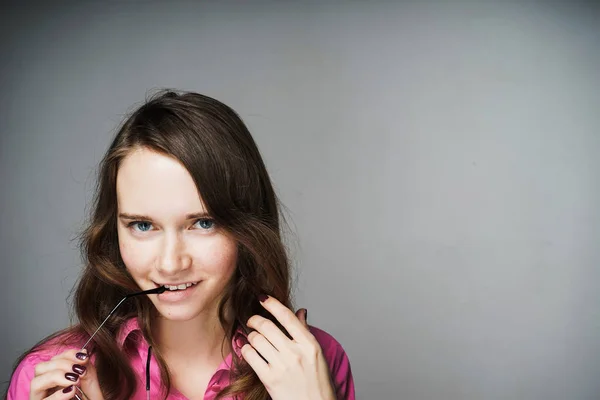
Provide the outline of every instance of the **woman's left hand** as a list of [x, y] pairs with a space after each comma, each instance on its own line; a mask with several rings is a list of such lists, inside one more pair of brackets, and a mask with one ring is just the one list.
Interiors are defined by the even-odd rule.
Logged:
[[255, 371], [273, 400], [335, 400], [334, 390], [331, 383], [329, 369], [319, 343], [310, 332], [305, 317], [302, 321], [289, 309], [274, 298], [270, 297], [260, 303], [275, 317], [294, 339], [290, 340], [272, 321], [258, 315], [254, 315], [248, 320], [247, 325], [255, 330], [248, 335], [249, 344], [245, 344], [241, 350], [242, 356]]

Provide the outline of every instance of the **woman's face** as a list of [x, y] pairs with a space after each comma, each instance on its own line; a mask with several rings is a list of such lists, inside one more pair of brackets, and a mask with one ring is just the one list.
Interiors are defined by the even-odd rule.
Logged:
[[177, 160], [144, 148], [130, 152], [122, 162], [117, 175], [118, 221], [118, 236], [121, 255], [127, 269], [142, 291], [164, 285], [177, 285], [180, 289], [149, 297], [163, 317], [170, 320], [190, 320], [204, 313], [213, 315], [224, 290], [235, 270], [237, 258], [237, 246], [234, 240], [215, 224], [207, 214], [191, 175]]

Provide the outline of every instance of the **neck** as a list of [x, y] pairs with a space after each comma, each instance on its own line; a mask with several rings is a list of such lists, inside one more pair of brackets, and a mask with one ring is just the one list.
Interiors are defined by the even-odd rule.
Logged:
[[214, 363], [220, 363], [231, 350], [231, 346], [215, 312], [211, 313], [206, 312], [191, 320], [183, 321], [172, 321], [159, 316], [154, 325], [154, 336], [165, 359], [175, 362], [191, 363], [192, 360]]

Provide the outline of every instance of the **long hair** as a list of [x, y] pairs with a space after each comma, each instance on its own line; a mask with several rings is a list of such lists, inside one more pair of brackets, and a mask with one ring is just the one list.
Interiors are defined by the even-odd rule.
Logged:
[[[279, 202], [256, 144], [243, 121], [230, 107], [210, 97], [190, 92], [161, 91], [150, 98], [129, 116], [121, 126], [99, 166], [97, 185], [89, 222], [80, 236], [80, 245], [84, 268], [74, 291], [74, 310], [78, 323], [72, 327], [46, 338], [18, 360], [58, 338], [65, 343], [72, 341], [80, 342], [91, 335], [120, 299], [139, 288], [126, 269], [120, 254], [117, 235], [117, 202], [116, 179], [120, 163], [133, 149], [146, 148], [178, 160], [192, 176], [207, 211], [219, 226], [234, 237], [238, 245], [238, 259], [235, 271], [218, 306], [219, 320], [226, 333], [226, 340], [231, 340], [235, 332], [253, 315], [258, 314], [273, 321], [285, 332], [281, 326], [256, 300], [259, 293], [269, 294], [291, 308], [290, 279], [290, 266], [282, 236]], [[95, 355], [98, 378], [105, 400], [129, 399], [136, 389], [136, 377], [125, 355], [119, 348], [115, 339], [121, 325], [131, 317], [138, 317], [145, 338], [153, 348], [166, 389], [165, 398], [172, 387], [169, 372], [152, 334], [151, 323], [157, 311], [146, 296], [133, 298], [122, 305], [96, 335], [88, 350]], [[219, 398], [229, 395], [251, 400], [265, 400], [270, 397], [250, 365], [233, 353], [230, 385], [219, 394]]]

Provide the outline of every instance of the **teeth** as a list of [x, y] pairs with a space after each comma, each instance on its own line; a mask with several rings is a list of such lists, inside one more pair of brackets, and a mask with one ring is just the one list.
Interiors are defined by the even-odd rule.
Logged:
[[198, 282], [188, 282], [188, 283], [177, 285], [164, 285], [165, 288], [171, 291], [183, 290], [196, 284]]

